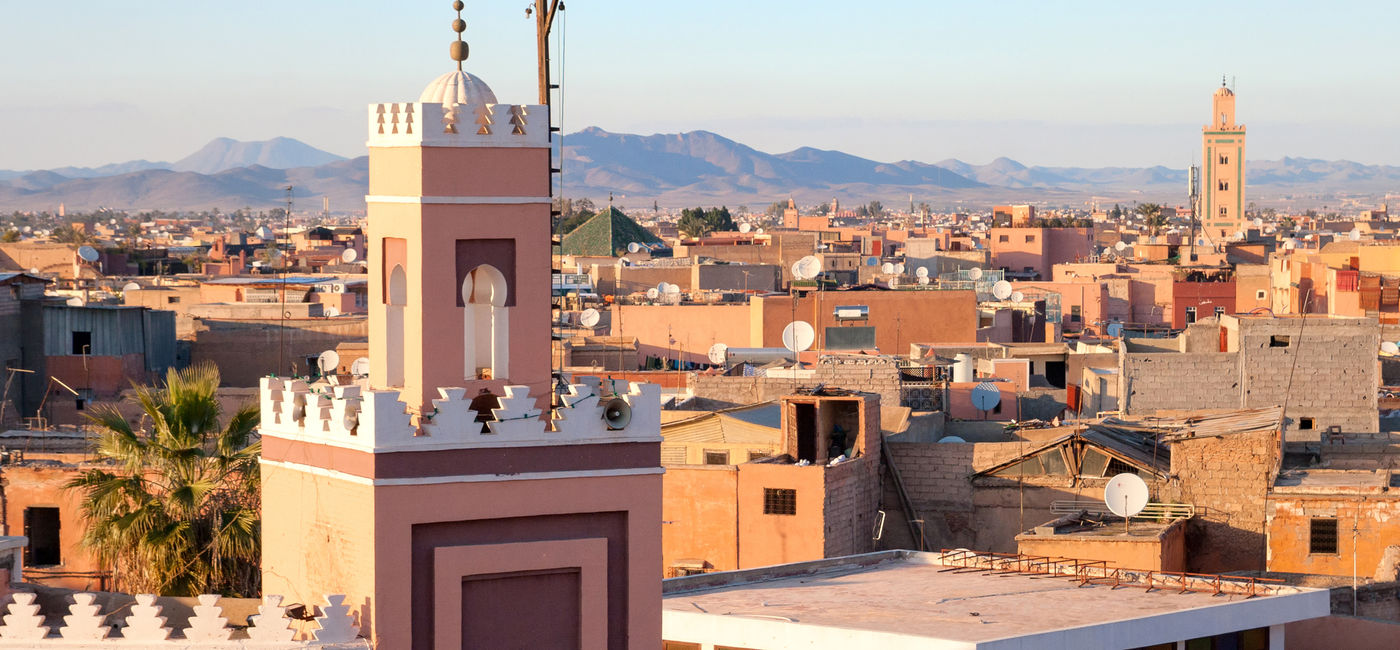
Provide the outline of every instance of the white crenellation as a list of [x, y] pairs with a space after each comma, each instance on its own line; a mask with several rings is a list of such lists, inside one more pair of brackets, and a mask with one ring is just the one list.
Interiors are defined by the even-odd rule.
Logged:
[[322, 642], [345, 642], [352, 641], [357, 638], [359, 631], [359, 626], [355, 624], [353, 616], [349, 612], [350, 608], [344, 604], [345, 595], [324, 595], [327, 604], [321, 607], [321, 615], [315, 619], [319, 627], [313, 633], [315, 640]]
[[17, 592], [12, 595], [12, 601], [8, 607], [8, 613], [3, 616], [4, 625], [0, 629], [0, 638], [30, 641], [44, 639], [48, 634], [50, 628], [43, 625], [45, 619], [39, 612], [40, 606], [35, 603], [36, 594], [32, 592]]
[[[369, 105], [368, 147], [414, 146], [549, 147], [549, 121], [546, 107], [542, 105], [513, 105], [509, 104], [465, 105], [415, 102], [411, 103], [382, 103]], [[431, 128], [420, 128], [425, 123]], [[441, 128], [431, 127], [440, 124]]]
[[151, 594], [135, 594], [136, 604], [131, 606], [132, 615], [125, 617], [126, 626], [123, 630], [123, 639], [148, 642], [164, 641], [170, 637], [171, 629], [165, 626], [166, 618], [159, 615], [163, 607], [155, 604], [156, 596]]
[[279, 595], [264, 595], [263, 604], [259, 606], [257, 615], [251, 616], [252, 626], [246, 630], [252, 641], [268, 643], [291, 641], [295, 634], [291, 619], [286, 618], [286, 607], [281, 606], [283, 597]]
[[[263, 377], [260, 399], [263, 406], [260, 429], [262, 435], [374, 452], [510, 446], [658, 440], [660, 429], [660, 386], [580, 376], [561, 398], [563, 406], [552, 411], [552, 425], [537, 407], [536, 400], [526, 386], [508, 386], [484, 433], [464, 387], [439, 388], [440, 399], [431, 400], [432, 411], [412, 416], [396, 390], [363, 390], [358, 386], [307, 386], [305, 381]], [[631, 409], [631, 422], [623, 429], [611, 430], [602, 417], [608, 399], [623, 398]]]
[[112, 630], [106, 622], [106, 617], [100, 614], [101, 606], [95, 603], [96, 595], [92, 593], [77, 593], [72, 596], [74, 603], [69, 606], [69, 614], [63, 617], [64, 625], [60, 630], [61, 638], [75, 640], [98, 640], [106, 638]]
[[226, 641], [230, 639], [233, 631], [228, 625], [228, 619], [222, 616], [222, 607], [218, 606], [220, 596], [207, 594], [198, 596], [199, 605], [192, 607], [195, 615], [188, 619], [188, 626], [183, 630], [185, 638], [192, 641]]

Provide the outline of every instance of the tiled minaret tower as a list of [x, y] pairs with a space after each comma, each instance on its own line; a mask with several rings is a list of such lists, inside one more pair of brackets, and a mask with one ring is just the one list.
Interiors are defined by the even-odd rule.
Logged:
[[486, 83], [460, 69], [467, 56], [461, 2], [455, 2], [458, 39], [450, 48], [458, 68], [430, 83], [418, 101], [369, 106], [370, 377], [355, 383], [266, 378], [262, 385], [263, 589], [293, 602], [314, 603], [325, 593], [344, 594], [361, 629], [377, 648], [656, 648], [660, 642], [661, 506], [659, 387], [578, 377], [549, 414], [550, 370], [550, 138], [547, 106], [500, 104]]
[[1212, 104], [1212, 123], [1203, 127], [1203, 191], [1199, 219], [1204, 237], [1214, 246], [1235, 237], [1237, 232], [1246, 229], [1245, 204], [1245, 125], [1235, 123], [1235, 94], [1222, 80], [1222, 85], [1214, 94]]

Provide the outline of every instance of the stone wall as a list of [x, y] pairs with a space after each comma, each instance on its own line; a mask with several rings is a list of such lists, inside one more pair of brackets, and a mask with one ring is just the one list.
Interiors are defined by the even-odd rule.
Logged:
[[1263, 569], [1265, 562], [1265, 497], [1277, 471], [1279, 445], [1276, 433], [1268, 431], [1183, 440], [1172, 444], [1171, 480], [1155, 490], [1160, 501], [1195, 504], [1197, 514], [1187, 531], [1187, 559], [1189, 571], [1213, 573]]

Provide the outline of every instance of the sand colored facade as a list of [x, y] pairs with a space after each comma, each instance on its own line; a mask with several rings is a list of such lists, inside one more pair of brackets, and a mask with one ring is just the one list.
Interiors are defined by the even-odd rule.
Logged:
[[1215, 93], [1212, 100], [1211, 123], [1202, 128], [1203, 162], [1201, 184], [1202, 233], [1209, 242], [1219, 246], [1245, 228], [1245, 148], [1246, 130], [1244, 124], [1236, 124], [1235, 93], [1223, 85]]

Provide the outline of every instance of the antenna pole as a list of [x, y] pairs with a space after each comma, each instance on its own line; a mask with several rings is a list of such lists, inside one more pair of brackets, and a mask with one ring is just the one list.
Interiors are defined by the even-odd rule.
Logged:
[[[281, 374], [285, 367], [285, 350], [287, 310], [286, 284], [289, 258], [287, 254], [281, 250], [281, 238], [274, 238], [277, 245], [275, 249], [281, 253], [282, 262], [280, 266], [280, 318], [277, 374]], [[286, 195], [286, 205], [284, 215], [284, 225], [283, 236], [290, 239], [290, 218], [293, 202], [293, 186], [288, 185], [285, 189]]]

